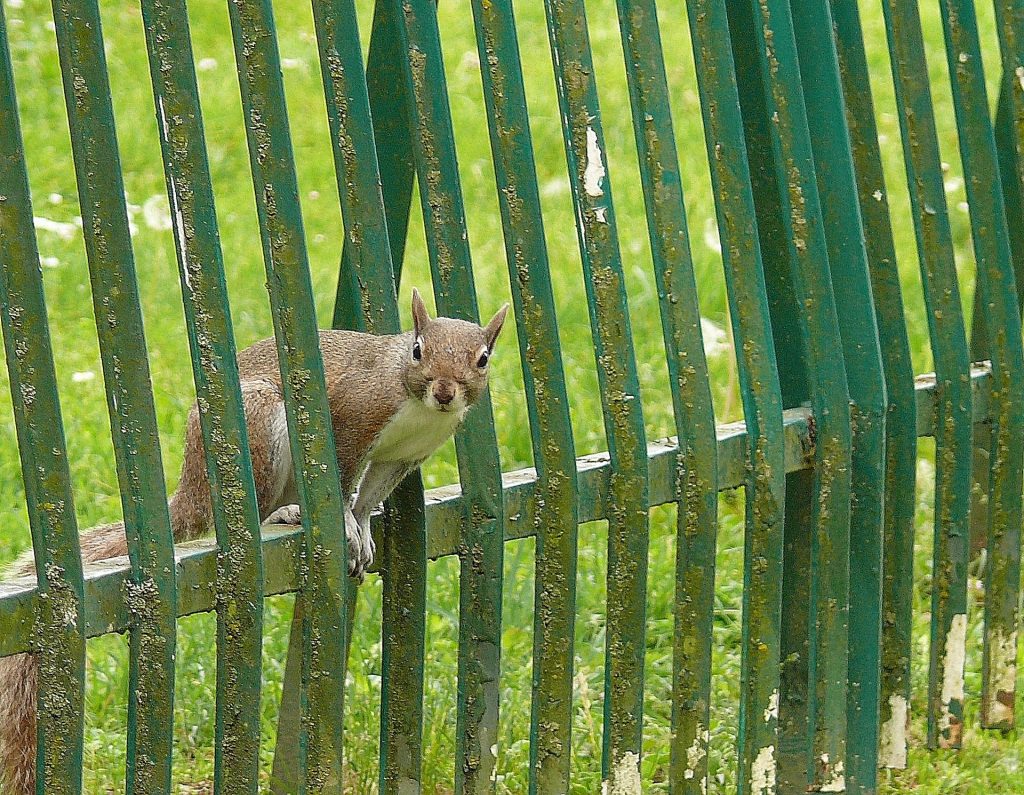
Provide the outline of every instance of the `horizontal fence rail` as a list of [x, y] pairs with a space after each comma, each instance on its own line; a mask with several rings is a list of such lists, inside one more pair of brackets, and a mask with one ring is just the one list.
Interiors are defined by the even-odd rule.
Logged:
[[[88, 637], [126, 630], [130, 624], [129, 611], [115, 598], [130, 575], [126, 561], [115, 559], [85, 566], [85, 630]], [[195, 541], [177, 548], [178, 616], [213, 610], [217, 596], [216, 546], [208, 541]], [[34, 611], [39, 597], [33, 580], [15, 578], [0, 584], [0, 656], [31, 650]], [[458, 519], [465, 507], [459, 486], [430, 489], [426, 494], [427, 558], [435, 559], [458, 554]], [[263, 542], [266, 596], [291, 592], [300, 587], [302, 531], [275, 529], [266, 532]], [[506, 542], [535, 535], [536, 520], [530, 512], [538, 482], [537, 471], [532, 468], [503, 474]], [[610, 460], [605, 452], [577, 458], [579, 522], [597, 521], [606, 517]], [[719, 489], [724, 490], [742, 487], [746, 481], [747, 430], [743, 422], [718, 427]], [[813, 467], [814, 438], [808, 409], [786, 410], [784, 417], [785, 471], [791, 474]], [[649, 507], [675, 501], [678, 447], [673, 439], [648, 445], [651, 486]], [[938, 399], [933, 375], [919, 376], [916, 384], [917, 436], [935, 436]], [[974, 420], [982, 423], [987, 417], [991, 376], [987, 367], [972, 370]], [[377, 534], [382, 516], [375, 513]]]
[[[733, 777], [740, 795], [879, 791], [879, 769], [908, 767], [914, 622], [918, 439], [935, 440], [926, 715], [929, 747], [958, 748], [964, 742], [970, 575], [984, 592], [979, 725], [1007, 731], [1015, 725], [1024, 473], [1024, 347], [1018, 291], [1024, 282], [1024, 18], [1020, 0], [996, 0], [994, 32], [1002, 69], [997, 113], [991, 115], [974, 0], [941, 0], [933, 31], [915, 3], [885, 0], [875, 10], [853, 0], [688, 0], [671, 9], [652, 0], [472, 0], [461, 16], [431, 0], [313, 0], [301, 19], [266, 0], [230, 0], [219, 6], [236, 144], [223, 144], [225, 111], [207, 100], [201, 0], [142, 0], [132, 9], [153, 132], [124, 126], [118, 16], [94, 0], [52, 0], [53, 59], [52, 79], [62, 87], [79, 227], [72, 230], [92, 304], [123, 521], [79, 531], [67, 395], [58, 390], [60, 314], [47, 309], [32, 200], [39, 92], [20, 108], [16, 94], [41, 44], [21, 45], [23, 3], [0, 6], [0, 315], [32, 552], [0, 587], [0, 759], [12, 795], [82, 791], [88, 638], [127, 632], [126, 792], [173, 792], [181, 617], [213, 612], [216, 622], [213, 793], [343, 792], [363, 759], [345, 759], [353, 666], [367, 664], [379, 684], [378, 793], [404, 795], [424, 789], [435, 732], [429, 711], [437, 625], [451, 631], [451, 745], [441, 777], [461, 795], [498, 792], [511, 774], [533, 795], [570, 792], [583, 765], [608, 795], [637, 795], [650, 784], [693, 795], [713, 789], [718, 655], [724, 585], [736, 585]], [[331, 185], [333, 328], [398, 335], [412, 273], [441, 315], [476, 325], [497, 294], [511, 298], [501, 396], [485, 390], [453, 434], [452, 484], [424, 490], [424, 475], [384, 461], [392, 492], [371, 517], [379, 606], [361, 589], [358, 515], [374, 456], [353, 461], [342, 402], [355, 387], [364, 401], [387, 403], [362, 372], [341, 371], [318, 329], [320, 243], [305, 199], [311, 170]], [[196, 401], [188, 416], [179, 491], [167, 493], [158, 423], [160, 371], [142, 320], [148, 282], [127, 190], [139, 165], [131, 148], [151, 136], [152, 170], [167, 192], [166, 246], [175, 258]], [[251, 242], [272, 339], [254, 353], [238, 352], [234, 329], [252, 314], [234, 299], [239, 231]], [[956, 130], [973, 262], [962, 266], [939, 135]], [[292, 594], [276, 727], [264, 726], [277, 595]], [[731, 325], [729, 385], [717, 384], [701, 312], [712, 301]], [[720, 570], [738, 504], [720, 494], [744, 489], [734, 584]], [[508, 716], [522, 715], [521, 771], [503, 769]], [[306, 80], [315, 88], [317, 124], [296, 114], [291, 89]], [[445, 570], [453, 607], [434, 622], [435, 572]], [[884, 60], [894, 97], [872, 97], [874, 61]], [[508, 626], [510, 593], [527, 603], [528, 627]], [[374, 618], [372, 649], [351, 648], [366, 613]], [[532, 669], [522, 694], [506, 687], [510, 664]], [[680, 135], [686, 121], [699, 109], [705, 147]], [[215, 202], [221, 180], [245, 183], [243, 199]], [[600, 615], [583, 612], [582, 582], [601, 593]], [[581, 546], [581, 525], [601, 521], [599, 549]], [[928, 77], [935, 52], [944, 58], [949, 91]], [[308, 129], [321, 130], [322, 160], [306, 157]], [[512, 663], [503, 644], [517, 631], [529, 642]], [[693, 231], [696, 202], [706, 214], [705, 248]], [[309, 62], [287, 56], [298, 25]], [[581, 730], [595, 737], [592, 760], [577, 753]], [[662, 743], [652, 749], [653, 712], [665, 722]], [[294, 526], [266, 522], [287, 504]], [[886, 168], [889, 146], [901, 156], [903, 173]], [[667, 610], [651, 611], [652, 593], [667, 592]], [[901, 142], [888, 144], [879, 129], [898, 126]], [[885, 39], [867, 40], [867, 14]], [[920, 356], [935, 373], [913, 377]], [[417, 401], [403, 373], [401, 400]]]

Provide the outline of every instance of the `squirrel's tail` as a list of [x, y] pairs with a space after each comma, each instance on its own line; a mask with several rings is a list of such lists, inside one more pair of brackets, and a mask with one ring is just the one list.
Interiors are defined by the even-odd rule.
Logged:
[[35, 656], [26, 653], [0, 659], [0, 762], [2, 773], [0, 780], [0, 790], [7, 795], [31, 795], [35, 792], [36, 736], [36, 697], [38, 666]]
[[[36, 710], [38, 659], [32, 654], [21, 654], [0, 659], [0, 794], [5, 795], [31, 795], [35, 792]], [[178, 488], [168, 505], [174, 542], [187, 541], [208, 533], [212, 525], [209, 485], [206, 474], [197, 408], [193, 407], [187, 426], [182, 470]], [[84, 562], [93, 562], [128, 554], [123, 521], [96, 527], [80, 536], [81, 555]], [[31, 557], [26, 556], [15, 568], [19, 575], [32, 575]]]
[[[36, 775], [36, 708], [38, 669], [38, 661], [35, 655], [24, 653], [0, 659], [0, 791], [5, 795], [34, 795]], [[82, 559], [87, 562], [128, 554], [123, 521], [95, 528], [81, 537]], [[14, 570], [20, 575], [32, 575], [31, 560], [22, 559]]]

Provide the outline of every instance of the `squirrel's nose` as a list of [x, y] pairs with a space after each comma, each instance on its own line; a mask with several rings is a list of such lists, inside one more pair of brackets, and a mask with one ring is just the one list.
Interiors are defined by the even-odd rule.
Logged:
[[438, 383], [434, 389], [434, 396], [438, 403], [445, 406], [449, 405], [454, 398], [454, 390], [448, 385], [444, 383]]

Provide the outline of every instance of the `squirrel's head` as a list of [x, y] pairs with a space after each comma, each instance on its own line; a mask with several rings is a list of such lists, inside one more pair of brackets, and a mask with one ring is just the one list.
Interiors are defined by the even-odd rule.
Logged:
[[489, 362], [509, 308], [507, 302], [483, 328], [475, 323], [445, 317], [431, 318], [418, 291], [414, 287], [412, 295], [412, 311], [414, 322], [413, 342], [408, 352], [409, 364], [405, 370], [405, 382], [410, 394], [434, 410], [462, 414], [477, 400], [487, 385]]

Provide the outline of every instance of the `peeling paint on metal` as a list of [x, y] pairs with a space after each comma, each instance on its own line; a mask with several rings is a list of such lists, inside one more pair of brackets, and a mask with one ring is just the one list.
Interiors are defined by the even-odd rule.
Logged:
[[943, 681], [941, 698], [944, 706], [948, 707], [949, 703], [954, 700], [962, 701], [964, 697], [964, 673], [966, 642], [967, 618], [965, 613], [959, 613], [954, 616], [949, 630], [946, 637], [945, 654], [943, 665]]
[[904, 769], [907, 763], [907, 741], [908, 721], [909, 717], [907, 699], [902, 695], [893, 692], [889, 697], [890, 717], [880, 726], [879, 751], [879, 766], [883, 768]]
[[684, 778], [690, 780], [695, 777], [707, 755], [707, 745], [709, 738], [709, 732], [698, 727], [697, 735], [687, 750], [687, 768], [684, 773]]
[[764, 721], [767, 723], [774, 719], [778, 719], [779, 701], [779, 692], [777, 688], [771, 694], [768, 705], [764, 711]]
[[615, 766], [613, 781], [605, 780], [602, 784], [602, 795], [641, 795], [642, 789], [639, 768], [639, 755], [634, 752], [626, 752]]
[[1004, 633], [1000, 627], [991, 633], [989, 649], [989, 663], [990, 689], [986, 706], [988, 721], [993, 724], [1003, 723], [1012, 724], [1014, 717], [1014, 709], [1016, 674], [1017, 632]]
[[[588, 126], [586, 131], [587, 149], [587, 162], [584, 173], [584, 189], [588, 196], [595, 197], [601, 197], [604, 193], [602, 185], [606, 172], [602, 159], [602, 153], [598, 141], [597, 135], [593, 128]], [[598, 218], [603, 222], [604, 218]]]
[[821, 760], [824, 770], [831, 776], [820, 788], [820, 792], [833, 792], [840, 793], [845, 792], [846, 787], [843, 761], [839, 759], [829, 771], [829, 758], [828, 754], [822, 754]]
[[771, 795], [775, 792], [776, 784], [776, 769], [775, 750], [774, 746], [766, 746], [759, 751], [751, 767], [751, 795]]

